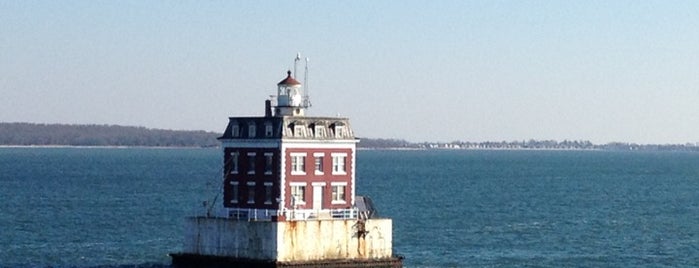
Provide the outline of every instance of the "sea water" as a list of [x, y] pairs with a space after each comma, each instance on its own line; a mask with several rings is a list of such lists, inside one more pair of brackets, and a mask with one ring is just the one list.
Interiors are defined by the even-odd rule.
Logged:
[[[360, 150], [357, 155], [357, 194], [372, 197], [382, 216], [393, 218], [393, 251], [405, 257], [405, 267], [699, 267], [699, 153], [673, 152], [543, 151], [474, 151], [452, 150], [378, 151]], [[168, 253], [180, 251], [183, 243], [183, 218], [204, 209], [212, 202], [220, 202], [221, 153], [218, 149], [62, 148], [0, 148], [0, 267], [168, 267]]]

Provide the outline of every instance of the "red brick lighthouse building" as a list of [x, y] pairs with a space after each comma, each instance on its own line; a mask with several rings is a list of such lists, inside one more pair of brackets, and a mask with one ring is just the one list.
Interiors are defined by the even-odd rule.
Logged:
[[304, 115], [309, 105], [308, 96], [304, 94], [301, 83], [294, 79], [289, 71], [286, 78], [277, 84], [276, 105], [272, 106], [271, 100], [266, 101], [264, 116], [252, 117], [231, 117], [221, 140], [224, 153], [225, 178], [223, 192], [224, 207], [229, 217], [244, 218], [271, 218], [272, 216], [290, 219], [334, 217], [351, 216], [355, 198], [355, 146], [358, 141], [354, 136], [348, 119], [336, 117], [314, 117]]
[[372, 213], [367, 213], [367, 201], [356, 196], [356, 140], [348, 118], [307, 116], [306, 111], [310, 103], [301, 83], [294, 78], [289, 70], [284, 79], [277, 84], [276, 95], [265, 103], [263, 116], [230, 117], [224, 133], [219, 139], [222, 144], [224, 173], [223, 178], [223, 196], [219, 212], [186, 218], [184, 246], [182, 253], [172, 253], [173, 267], [222, 267], [226, 266], [259, 267], [402, 267], [402, 260], [392, 255], [392, 219], [372, 217]]

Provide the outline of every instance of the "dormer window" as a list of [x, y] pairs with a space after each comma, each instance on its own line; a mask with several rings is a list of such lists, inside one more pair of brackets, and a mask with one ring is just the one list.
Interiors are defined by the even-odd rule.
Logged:
[[344, 133], [345, 129], [344, 126], [340, 125], [336, 125], [335, 128], [335, 137], [340, 138], [345, 136]]
[[231, 129], [231, 133], [232, 137], [239, 137], [240, 135], [240, 129], [239, 125], [235, 124], [233, 125], [232, 125]]
[[250, 123], [248, 126], [248, 138], [255, 138], [256, 136], [256, 125], [254, 123]]
[[326, 134], [325, 127], [321, 125], [316, 125], [315, 128], [315, 137], [322, 138], [326, 136]]
[[306, 129], [304, 125], [295, 125], [294, 128], [294, 137], [305, 137], [305, 131]]
[[271, 123], [266, 123], [265, 126], [265, 137], [272, 137], [273, 135], [273, 127]]

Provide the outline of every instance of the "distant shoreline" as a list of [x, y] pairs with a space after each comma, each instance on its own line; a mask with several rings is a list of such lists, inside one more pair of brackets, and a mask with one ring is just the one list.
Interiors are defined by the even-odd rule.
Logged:
[[207, 147], [191, 146], [115, 146], [111, 145], [101, 146], [93, 146], [71, 145], [0, 145], [0, 149], [3, 148], [58, 148], [68, 148], [101, 149], [130, 149], [134, 148], [151, 149], [207, 149], [218, 148], [218, 146]]
[[[76, 125], [54, 124], [14, 123], [0, 123], [0, 148], [148, 148], [163, 149], [186, 148], [216, 148], [221, 146], [218, 137], [222, 134], [213, 132], [153, 129], [141, 127], [110, 125]], [[357, 146], [358, 150], [538, 150], [561, 151], [581, 151], [585, 150], [596, 151], [680, 151], [699, 152], [699, 142], [679, 144], [642, 144], [623, 142], [612, 142], [604, 144], [594, 144], [587, 140], [536, 140], [494, 141], [472, 142], [464, 141], [442, 142], [410, 142], [405, 140], [392, 138], [387, 139], [379, 138], [355, 137], [358, 141]]]
[[[636, 152], [699, 152], [699, 150], [684, 150], [662, 149], [627, 149], [605, 148], [427, 148], [409, 147], [405, 148], [399, 147], [357, 147], [357, 151], [445, 151], [591, 151], [596, 151], [601, 152], [606, 151], [611, 152], [615, 151]], [[187, 146], [90, 146], [68, 145], [0, 145], [0, 149], [24, 148], [27, 149], [63, 149], [61, 148], [70, 149], [157, 149], [167, 150], [188, 149], [216, 149], [220, 147], [216, 146], [207, 147]]]
[[370, 148], [366, 147], [358, 147], [357, 150], [384, 150], [407, 151], [419, 150], [422, 151], [613, 151], [609, 149], [589, 148], [591, 149], [575, 148], [402, 148], [398, 147], [394, 148], [380, 148], [374, 147]]

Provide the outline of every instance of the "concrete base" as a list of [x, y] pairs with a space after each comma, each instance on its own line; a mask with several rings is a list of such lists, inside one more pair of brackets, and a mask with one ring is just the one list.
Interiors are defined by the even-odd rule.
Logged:
[[341, 260], [351, 262], [370, 262], [374, 260], [389, 260], [393, 258], [392, 249], [392, 223], [390, 219], [370, 219], [366, 220], [348, 219], [323, 219], [299, 221], [244, 221], [221, 218], [193, 217], [187, 219], [184, 249], [181, 253], [199, 256], [215, 256], [237, 260], [272, 260], [277, 263], [306, 263], [323, 262], [327, 260]]
[[393, 258], [362, 260], [358, 259], [352, 260], [329, 260], [315, 261], [293, 262], [282, 262], [271, 260], [258, 260], [239, 258], [216, 256], [179, 253], [172, 253], [172, 267], [177, 268], [215, 268], [242, 267], [265, 268], [290, 267], [299, 268], [324, 267], [337, 268], [355, 268], [366, 267], [389, 268], [402, 268], [402, 258]]

